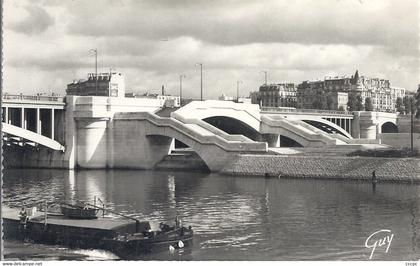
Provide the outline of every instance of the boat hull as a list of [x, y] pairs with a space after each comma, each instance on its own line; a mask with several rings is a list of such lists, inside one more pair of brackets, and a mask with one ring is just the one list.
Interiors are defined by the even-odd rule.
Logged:
[[69, 218], [76, 219], [96, 219], [97, 217], [97, 212], [100, 210], [96, 208], [78, 208], [67, 206], [61, 206], [61, 211], [63, 215]]
[[124, 259], [134, 259], [143, 254], [162, 251], [165, 250], [173, 250], [191, 246], [193, 242], [193, 230], [186, 228], [180, 228], [178, 229], [162, 233], [152, 234], [150, 236], [132, 235], [121, 236], [111, 239], [105, 239], [101, 241], [102, 248], [111, 252]]

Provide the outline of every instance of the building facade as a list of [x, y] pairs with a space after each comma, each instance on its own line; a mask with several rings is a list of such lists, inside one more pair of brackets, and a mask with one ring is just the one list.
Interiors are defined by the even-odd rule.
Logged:
[[343, 110], [343, 111], [347, 110], [348, 97], [348, 93], [344, 92], [335, 92], [331, 93], [331, 98], [333, 101], [332, 105], [334, 110]]
[[255, 103], [255, 97], [257, 98], [257, 102], [263, 107], [296, 107], [297, 100], [296, 95], [297, 89], [294, 83], [283, 83], [279, 84], [266, 84], [259, 87], [258, 95], [251, 95], [252, 102]]
[[222, 94], [222, 95], [218, 97], [218, 100], [225, 101], [233, 101], [234, 99], [234, 97], [225, 95], [226, 94]]
[[79, 80], [67, 85], [66, 95], [92, 96], [96, 96], [119, 97], [125, 97], [125, 81], [123, 75], [120, 73], [100, 73], [97, 75], [93, 73], [89, 73], [87, 79], [88, 80]]
[[163, 107], [180, 107], [181, 105], [181, 100], [179, 96], [167, 95], [163, 95], [155, 93], [149, 93], [147, 92], [143, 94], [139, 94], [134, 92], [130, 92], [125, 94], [125, 97], [130, 98], [140, 98], [159, 99]]
[[391, 87], [389, 80], [367, 77], [358, 75], [358, 71], [356, 71], [355, 75], [348, 77], [325, 77], [324, 80], [310, 81], [305, 81], [297, 86], [297, 102], [298, 108], [310, 109], [314, 107], [318, 95], [332, 95], [332, 97], [342, 101], [345, 96], [336, 93], [347, 93], [348, 96], [352, 95], [361, 96], [364, 105], [367, 97], [371, 98], [374, 109], [374, 111], [396, 112], [396, 101], [398, 97], [404, 98], [405, 94], [405, 89], [403, 88]]

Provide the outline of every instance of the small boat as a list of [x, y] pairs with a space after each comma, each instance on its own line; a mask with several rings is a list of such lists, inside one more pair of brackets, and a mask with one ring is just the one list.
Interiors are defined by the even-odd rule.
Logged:
[[74, 219], [96, 219], [99, 208], [97, 208], [91, 207], [87, 205], [83, 206], [77, 205], [73, 205], [68, 203], [64, 203], [60, 205], [61, 211], [62, 214], [66, 217]]
[[137, 255], [152, 252], [167, 250], [174, 251], [172, 250], [179, 249], [191, 245], [193, 238], [193, 231], [191, 226], [187, 228], [182, 226], [181, 227], [171, 226], [161, 223], [158, 230], [149, 230], [139, 233], [125, 234], [121, 234], [113, 238], [103, 239], [101, 243], [102, 248], [108, 250], [125, 259], [135, 258]]

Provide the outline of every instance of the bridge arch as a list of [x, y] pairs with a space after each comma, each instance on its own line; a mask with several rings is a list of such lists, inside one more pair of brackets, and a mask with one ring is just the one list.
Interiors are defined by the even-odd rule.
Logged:
[[345, 130], [341, 127], [336, 124], [324, 119], [311, 117], [312, 118], [306, 119], [301, 120], [327, 133], [336, 133], [341, 135], [350, 139], [352, 139], [352, 136]]
[[64, 151], [64, 146], [60, 144], [60, 143], [52, 139], [28, 130], [12, 125], [2, 122], [2, 130], [3, 132], [13, 136], [28, 140], [28, 141], [36, 143], [51, 149], [54, 150], [59, 150]]
[[260, 127], [260, 111], [258, 105], [252, 104], [235, 103], [231, 101], [223, 101], [207, 100], [205, 101], [194, 101], [172, 113], [171, 117], [175, 118], [185, 123], [195, 119], [204, 120], [208, 118], [215, 117], [228, 117], [232, 119], [238, 120], [252, 128], [259, 133]]
[[387, 121], [383, 123], [382, 122], [381, 128], [381, 132], [384, 133], [398, 133], [398, 126], [392, 121]]
[[261, 140], [261, 135], [259, 131], [255, 129], [250, 125], [241, 120], [233, 117], [227, 116], [210, 116], [203, 119], [203, 121], [208, 123], [217, 128], [229, 134], [234, 135], [242, 135], [252, 140], [257, 141]]

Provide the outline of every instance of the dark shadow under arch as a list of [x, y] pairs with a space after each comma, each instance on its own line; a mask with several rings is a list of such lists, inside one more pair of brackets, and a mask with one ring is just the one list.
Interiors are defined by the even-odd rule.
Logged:
[[[158, 143], [164, 143], [168, 140], [173, 139], [175, 140], [175, 150], [173, 150], [168, 154], [159, 162], [155, 165], [155, 169], [178, 170], [184, 171], [189, 170], [205, 172], [210, 172], [210, 168], [205, 161], [192, 147], [181, 141], [175, 138], [169, 136], [163, 135], [151, 134], [146, 136], [152, 141]], [[177, 147], [176, 145], [180, 145]]]
[[384, 123], [381, 127], [382, 134], [383, 133], [398, 133], [398, 127], [395, 123], [391, 122], [388, 122]]
[[229, 134], [238, 134], [243, 135], [254, 141], [260, 141], [262, 137], [260, 133], [250, 126], [240, 120], [229, 117], [221, 116], [212, 116], [214, 117], [209, 117], [202, 120], [221, 130]]
[[186, 144], [176, 139], [175, 140], [175, 149], [183, 149], [188, 148], [190, 147]]
[[304, 146], [294, 140], [288, 137], [281, 135], [280, 138], [280, 147], [302, 147]]
[[345, 135], [342, 132], [338, 131], [334, 128], [324, 123], [318, 121], [306, 120], [302, 120], [302, 121], [323, 131], [329, 134], [336, 133], [341, 135], [347, 138], [349, 137]]

